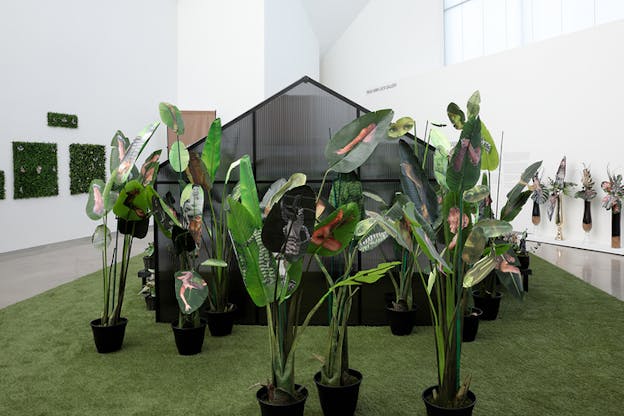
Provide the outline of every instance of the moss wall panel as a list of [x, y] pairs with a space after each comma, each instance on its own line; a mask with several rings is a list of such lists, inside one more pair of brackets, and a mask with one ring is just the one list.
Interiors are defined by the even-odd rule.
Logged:
[[72, 195], [84, 193], [88, 193], [89, 185], [93, 179], [100, 179], [105, 180], [105, 146], [101, 145], [87, 144], [72, 144], [69, 146], [70, 166], [70, 192]]
[[14, 199], [20, 199], [51, 196], [58, 195], [57, 143], [23, 142], [13, 142], [14, 195]]
[[0, 200], [6, 199], [5, 198], [5, 173], [4, 171], [0, 171]]

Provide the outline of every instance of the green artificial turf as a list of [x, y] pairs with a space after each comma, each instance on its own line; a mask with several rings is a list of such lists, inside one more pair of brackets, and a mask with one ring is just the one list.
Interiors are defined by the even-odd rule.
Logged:
[[[123, 350], [105, 355], [96, 353], [89, 325], [90, 320], [98, 317], [101, 297], [100, 274], [93, 274], [30, 299], [0, 310], [0, 415], [260, 415], [252, 384], [265, 381], [269, 375], [268, 346], [265, 327], [235, 326], [232, 336], [219, 338], [206, 337], [203, 352], [196, 356], [184, 357], [177, 354], [170, 325], [155, 323], [153, 312], [145, 311], [143, 299], [135, 294], [140, 288], [140, 279], [135, 278], [141, 259], [135, 257], [130, 270], [124, 315], [129, 318]], [[474, 415], [622, 415], [624, 384], [624, 303], [533, 256], [529, 296], [522, 303], [504, 297], [499, 320], [481, 323], [476, 342], [464, 344], [463, 375], [472, 374], [472, 390], [478, 395]], [[431, 327], [418, 327], [410, 337], [393, 337], [387, 327], [355, 327], [350, 331], [351, 365], [364, 374], [357, 415], [426, 415], [420, 396], [423, 389], [435, 383], [433, 339]], [[322, 353], [325, 327], [312, 327], [306, 333], [297, 357], [297, 381], [310, 389], [305, 415], [322, 415], [312, 378], [319, 366], [311, 354]]]

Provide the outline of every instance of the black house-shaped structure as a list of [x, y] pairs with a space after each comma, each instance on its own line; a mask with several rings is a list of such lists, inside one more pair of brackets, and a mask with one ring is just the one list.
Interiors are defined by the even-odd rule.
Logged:
[[[319, 187], [327, 167], [324, 152], [325, 146], [331, 136], [342, 127], [368, 110], [306, 76], [231, 121], [222, 127], [221, 162], [216, 181], [222, 183], [229, 164], [246, 154], [250, 155], [260, 198], [272, 182], [280, 178], [288, 178], [292, 173], [301, 172], [306, 174], [310, 185]], [[358, 173], [364, 189], [379, 194], [389, 202], [395, 192], [400, 190], [398, 147], [394, 141], [380, 144], [369, 160], [360, 168]], [[156, 251], [156, 321], [171, 322], [177, 319], [178, 307], [174, 289], [175, 264], [173, 260], [170, 240], [155, 226], [154, 236]], [[381, 324], [385, 322], [384, 311], [385, 304], [384, 299], [392, 289], [390, 282], [379, 282], [374, 286], [362, 288], [353, 304], [351, 322], [358, 324]], [[263, 312], [249, 300], [234, 260], [231, 269], [230, 301], [237, 304], [239, 309], [237, 323], [263, 323]], [[302, 310], [313, 304], [325, 290], [325, 281], [313, 266], [310, 272], [303, 279], [305, 297], [302, 302]], [[156, 182], [156, 189], [162, 196], [169, 191], [175, 196], [179, 194], [178, 174], [172, 170], [168, 162], [164, 162], [160, 168]], [[360, 256], [359, 263], [360, 268], [373, 267], [383, 260], [381, 253], [373, 251]], [[205, 138], [188, 148], [201, 153]], [[315, 320], [317, 324], [326, 321], [326, 314], [319, 312]], [[432, 178], [432, 162], [428, 159], [427, 170]], [[424, 149], [424, 142], [417, 140], [416, 145]], [[383, 252], [392, 254], [392, 247], [388, 246]], [[221, 191], [221, 186], [216, 185], [212, 192]], [[234, 184], [238, 178], [234, 175], [229, 182]], [[216, 195], [216, 199], [220, 201], [222, 195]], [[406, 135], [412, 141], [414, 136]], [[324, 191], [329, 192], [327, 184]]]

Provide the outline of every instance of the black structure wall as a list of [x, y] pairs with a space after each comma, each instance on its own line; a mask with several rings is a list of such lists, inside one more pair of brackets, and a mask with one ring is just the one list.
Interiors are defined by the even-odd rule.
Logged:
[[[304, 77], [222, 127], [222, 155], [215, 191], [221, 192], [225, 174], [231, 162], [246, 154], [251, 157], [260, 198], [271, 183], [280, 178], [288, 178], [292, 173], [301, 172], [306, 174], [310, 185], [319, 187], [328, 165], [324, 157], [324, 149], [331, 136], [350, 121], [369, 111], [308, 77]], [[359, 173], [364, 189], [377, 193], [389, 201], [395, 192], [400, 190], [398, 147], [395, 142], [381, 143], [369, 160], [360, 168]], [[175, 263], [171, 254], [171, 241], [156, 228], [154, 235], [156, 251], [156, 321], [169, 322], [178, 318], [178, 308], [174, 288]], [[385, 323], [384, 305], [388, 293], [393, 293], [392, 285], [389, 278], [360, 290], [353, 304], [351, 323], [372, 325]], [[257, 308], [248, 297], [234, 259], [232, 259], [230, 301], [239, 306], [237, 323], [254, 324], [265, 322], [264, 310]], [[326, 290], [326, 282], [313, 261], [310, 271], [304, 275], [303, 288], [302, 311], [309, 310]], [[162, 196], [169, 190], [176, 198], [179, 194], [178, 174], [166, 162], [161, 165], [156, 183], [156, 189]], [[357, 266], [361, 268], [372, 267], [385, 260], [378, 249], [360, 256]], [[313, 323], [320, 324], [327, 322], [327, 307], [317, 313]], [[381, 247], [387, 255], [392, 255], [392, 247], [389, 241]], [[201, 140], [189, 149], [201, 152], [205, 140]], [[428, 160], [427, 170], [432, 178], [432, 161]], [[236, 173], [230, 178], [230, 183], [235, 184], [238, 178]], [[328, 193], [331, 183], [325, 185], [324, 193]], [[424, 143], [418, 139], [417, 145], [424, 149]], [[221, 196], [217, 192], [217, 199], [220, 204]]]

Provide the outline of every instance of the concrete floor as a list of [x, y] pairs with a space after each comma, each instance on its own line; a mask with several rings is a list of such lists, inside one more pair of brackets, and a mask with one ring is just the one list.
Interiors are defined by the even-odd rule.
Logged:
[[[93, 248], [89, 238], [85, 238], [66, 242], [0, 254], [0, 309], [30, 297], [98, 270], [102, 268], [100, 252]], [[624, 301], [624, 256], [547, 244], [542, 244], [536, 248], [535, 254], [608, 293]], [[132, 254], [139, 255], [153, 238], [151, 231], [143, 240], [134, 240]]]
[[[90, 237], [0, 254], [0, 309], [13, 304], [90, 273], [102, 269], [101, 253], [92, 246]], [[153, 235], [151, 230], [144, 239], [134, 239], [132, 249], [132, 256], [142, 253], [149, 242], [153, 241]], [[120, 238], [120, 246], [122, 242]]]

